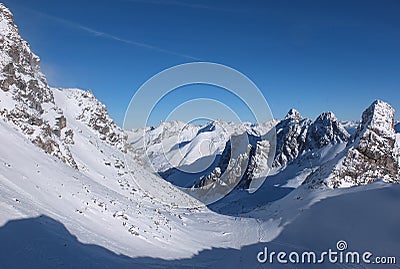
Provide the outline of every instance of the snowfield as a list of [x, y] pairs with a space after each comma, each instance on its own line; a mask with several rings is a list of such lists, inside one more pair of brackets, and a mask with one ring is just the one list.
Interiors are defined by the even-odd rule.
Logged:
[[[335, 245], [337, 240], [346, 240], [356, 249], [368, 249], [380, 255], [398, 255], [400, 244], [398, 238], [400, 185], [377, 182], [370, 185], [345, 189], [311, 190], [301, 184], [307, 173], [297, 174], [292, 166], [273, 176], [254, 195], [238, 189], [220, 202], [207, 208], [199, 206], [191, 209], [177, 208], [141, 191], [132, 179], [121, 184], [118, 169], [103, 162], [91, 163], [95, 160], [112, 160], [120, 156], [82, 125], [74, 128], [82, 128], [82, 137], [90, 137], [93, 143], [76, 143], [73, 152], [80, 155], [79, 167], [86, 167], [79, 172], [54, 157], [48, 156], [6, 123], [2, 122], [0, 126], [2, 135], [1, 151], [0, 186], [1, 229], [0, 262], [3, 268], [207, 268], [240, 268], [257, 266], [256, 254], [266, 245], [276, 249], [321, 251]], [[163, 179], [153, 175], [138, 167], [134, 174], [162, 183]], [[161, 187], [156, 195], [162, 197], [172, 194]], [[191, 199], [186, 195], [175, 192], [175, 199]], [[323, 268], [332, 268], [330, 264]]]
[[[372, 252], [372, 259], [386, 257], [396, 261], [386, 268], [400, 268], [400, 136], [394, 129], [394, 110], [389, 104], [378, 100], [365, 110], [359, 123], [341, 122], [330, 112], [324, 112], [315, 120], [305, 119], [293, 108], [284, 119], [258, 124], [217, 121], [202, 126], [190, 125], [180, 122], [165, 122], [156, 127], [147, 127], [137, 130], [122, 130], [107, 113], [107, 109], [89, 90], [49, 88], [44, 75], [40, 72], [39, 59], [20, 36], [10, 11], [0, 2], [0, 269], [79, 268], [219, 268], [382, 268], [373, 263], [348, 264], [344, 262], [315, 264], [281, 264], [277, 261], [261, 264], [256, 258], [266, 248], [271, 252], [323, 252], [329, 249], [337, 250], [337, 242], [345, 240], [349, 251]], [[223, 181], [224, 171], [238, 181], [231, 192], [216, 202], [206, 205], [175, 186], [206, 186], [211, 193]], [[232, 137], [239, 137], [238, 144], [246, 150], [243, 154], [235, 152]], [[265, 172], [270, 172], [263, 183]]]

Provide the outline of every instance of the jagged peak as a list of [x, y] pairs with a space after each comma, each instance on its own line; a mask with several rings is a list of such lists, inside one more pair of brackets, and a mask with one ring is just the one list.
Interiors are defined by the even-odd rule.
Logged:
[[376, 100], [363, 112], [361, 122], [356, 136], [362, 136], [366, 129], [371, 129], [381, 134], [392, 135], [394, 134], [394, 115], [395, 111], [391, 105], [381, 100]]
[[319, 148], [331, 143], [337, 143], [346, 142], [350, 138], [350, 134], [347, 131], [342, 125], [341, 123], [332, 112], [324, 112], [320, 115], [319, 115], [312, 125], [309, 131], [308, 136], [308, 141], [311, 147], [314, 143]]
[[296, 109], [293, 108], [289, 110], [289, 111], [286, 115], [284, 119], [286, 120], [288, 119], [300, 121], [304, 118], [301, 115]]
[[325, 120], [334, 121], [338, 121], [338, 120], [334, 113], [329, 111], [328, 112], [324, 112], [319, 115], [316, 120], [316, 122], [319, 121], [327, 121]]
[[13, 17], [13, 16], [11, 12], [4, 4], [0, 2], [0, 13], [9, 15], [12, 19]]
[[[14, 17], [10, 10], [1, 3], [0, 4], [0, 42], [1, 46], [0, 55], [0, 70], [7, 75], [4, 75], [7, 77], [16, 73], [22, 73], [24, 78], [27, 74], [38, 81], [40, 87], [44, 88], [48, 88], [47, 82], [45, 77], [41, 71], [39, 65], [40, 61], [39, 57], [32, 52], [28, 43], [20, 36], [18, 28], [14, 21]], [[4, 89], [9, 90], [8, 83], [3, 81], [0, 86]], [[16, 75], [18, 78], [19, 74]]]

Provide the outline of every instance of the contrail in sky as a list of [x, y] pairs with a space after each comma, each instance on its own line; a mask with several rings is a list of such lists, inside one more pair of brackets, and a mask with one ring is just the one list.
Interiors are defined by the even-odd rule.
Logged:
[[112, 40], [131, 45], [144, 48], [151, 50], [168, 54], [173, 55], [192, 60], [200, 60], [200, 59], [189, 55], [169, 50], [165, 49], [152, 45], [142, 42], [121, 38], [117, 36], [101, 31], [67, 20], [34, 10], [29, 10], [41, 16], [51, 20], [67, 26], [73, 28], [86, 32], [93, 35], [93, 36], [100, 37]]

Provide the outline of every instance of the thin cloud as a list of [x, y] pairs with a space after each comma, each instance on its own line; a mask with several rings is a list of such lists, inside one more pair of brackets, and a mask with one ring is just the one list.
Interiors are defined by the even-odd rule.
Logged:
[[106, 38], [107, 39], [112, 40], [130, 45], [147, 49], [159, 52], [177, 56], [188, 59], [193, 60], [200, 60], [200, 59], [189, 55], [165, 49], [145, 43], [127, 39], [121, 38], [117, 36], [104, 32], [73, 22], [57, 17], [47, 14], [34, 10], [30, 10], [38, 15], [67, 26], [79, 30], [83, 31], [92, 35], [96, 37]]

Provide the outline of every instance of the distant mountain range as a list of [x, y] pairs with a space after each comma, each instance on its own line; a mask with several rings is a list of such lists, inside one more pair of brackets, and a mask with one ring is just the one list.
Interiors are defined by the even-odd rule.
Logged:
[[[96, 261], [94, 268], [109, 268], [117, 263], [119, 268], [195, 268], [254, 268], [259, 265], [255, 258], [261, 243], [278, 242], [276, 246], [289, 248], [296, 247], [308, 249], [312, 247], [328, 248], [325, 242], [335, 243], [339, 232], [307, 215], [307, 212], [320, 212], [330, 224], [343, 216], [336, 206], [343, 204], [349, 196], [354, 200], [349, 209], [357, 211], [365, 204], [373, 203], [372, 212], [392, 222], [378, 221], [373, 223], [375, 231], [380, 237], [370, 237], [357, 227], [364, 226], [369, 216], [352, 214], [345, 218], [353, 225], [345, 235], [360, 247], [364, 243], [373, 250], [379, 251], [388, 240], [388, 254], [399, 253], [400, 243], [393, 234], [399, 226], [398, 209], [400, 188], [399, 165], [400, 124], [395, 125], [393, 108], [381, 100], [374, 101], [363, 113], [359, 122], [340, 122], [332, 112], [324, 112], [314, 121], [302, 117], [294, 108], [282, 119], [259, 124], [245, 123], [230, 123], [220, 120], [201, 126], [175, 122], [163, 122], [158, 126], [126, 131], [117, 126], [108, 114], [105, 106], [91, 92], [78, 89], [50, 88], [40, 69], [40, 61], [20, 35], [9, 9], [0, 3], [0, 268], [88, 268]], [[205, 193], [211, 192], [220, 187], [225, 198], [207, 206], [187, 194], [192, 189], [203, 189]], [[306, 235], [318, 232], [319, 238], [291, 233], [290, 223], [296, 223]], [[368, 201], [363, 192], [371, 192], [376, 200]], [[190, 189], [185, 194], [174, 186]], [[323, 209], [311, 209], [314, 205], [320, 205]], [[331, 204], [328, 197], [336, 197]], [[233, 190], [225, 193], [231, 186]], [[246, 255], [237, 254], [246, 251]]]

